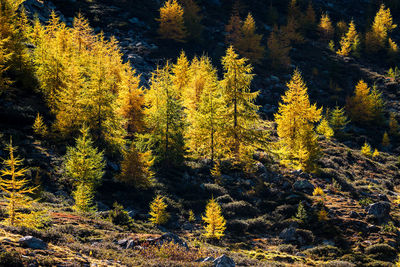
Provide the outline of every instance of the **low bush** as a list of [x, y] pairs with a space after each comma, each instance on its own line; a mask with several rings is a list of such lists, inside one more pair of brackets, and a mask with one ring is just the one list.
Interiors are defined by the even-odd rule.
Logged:
[[230, 220], [228, 221], [227, 222], [227, 230], [234, 233], [239, 234], [243, 234], [247, 231], [248, 227], [248, 223], [246, 221], [242, 220]]
[[20, 267], [24, 266], [22, 259], [21, 254], [16, 251], [3, 251], [5, 252], [0, 252], [0, 266], [15, 267]]
[[249, 203], [245, 201], [236, 201], [229, 203], [225, 204], [222, 206], [224, 214], [225, 214], [229, 217], [237, 216], [246, 217], [251, 217], [256, 216], [258, 212], [256, 208], [255, 208]]
[[394, 248], [387, 244], [376, 244], [370, 246], [365, 249], [365, 253], [369, 255], [373, 258], [379, 260], [386, 261], [390, 261], [394, 260], [397, 256], [397, 252]]
[[113, 205], [113, 210], [110, 211], [109, 215], [109, 219], [113, 224], [121, 226], [127, 229], [131, 228], [133, 220], [132, 219], [129, 215], [129, 213], [125, 210], [124, 210], [123, 206], [115, 202]]
[[216, 184], [206, 183], [204, 184], [203, 185], [205, 190], [211, 195], [215, 197], [225, 195], [227, 194], [227, 190], [221, 186]]
[[328, 246], [323, 245], [308, 249], [304, 252], [305, 254], [310, 256], [312, 259], [325, 260], [333, 260], [337, 258], [342, 254], [341, 250], [336, 247], [328, 245]]

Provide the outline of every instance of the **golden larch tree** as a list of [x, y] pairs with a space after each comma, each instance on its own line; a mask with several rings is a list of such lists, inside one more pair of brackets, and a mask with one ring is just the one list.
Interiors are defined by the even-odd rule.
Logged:
[[166, 210], [168, 206], [165, 202], [163, 197], [159, 195], [158, 194], [150, 204], [150, 210], [149, 215], [151, 216], [150, 220], [153, 224], [158, 225], [162, 225], [167, 223], [170, 216], [168, 212]]
[[221, 208], [217, 202], [216, 202], [213, 197], [207, 204], [205, 214], [206, 215], [202, 217], [203, 221], [207, 224], [204, 228], [206, 232], [205, 231], [204, 235], [206, 238], [215, 239], [219, 239], [224, 236], [224, 233], [226, 229], [226, 222], [223, 216], [222, 215]]
[[173, 74], [172, 78], [173, 84], [179, 96], [180, 97], [181, 97], [189, 82], [190, 76], [190, 67], [189, 69], [190, 64], [189, 60], [188, 60], [184, 51], [183, 50], [177, 60], [176, 64], [173, 65], [171, 69]]
[[275, 121], [277, 124], [277, 130], [279, 138], [278, 145], [279, 148], [278, 153], [281, 159], [281, 163], [285, 165], [306, 170], [311, 170], [315, 169], [315, 162], [319, 155], [319, 146], [317, 142], [317, 137], [314, 128], [314, 124], [320, 120], [322, 109], [318, 109], [315, 104], [311, 105], [308, 97], [307, 88], [299, 71], [296, 68], [291, 80], [287, 85], [288, 89], [282, 98], [282, 102], [280, 103], [278, 112], [275, 116]]
[[8, 223], [12, 226], [22, 225], [27, 215], [21, 212], [20, 209], [25, 208], [31, 208], [34, 201], [28, 195], [33, 194], [37, 187], [29, 187], [30, 181], [24, 177], [28, 169], [21, 167], [23, 160], [14, 154], [17, 148], [12, 145], [12, 141], [10, 138], [10, 142], [7, 147], [9, 158], [3, 161], [4, 168], [0, 172], [0, 188], [5, 194], [4, 198], [5, 198], [7, 205]]
[[329, 40], [333, 38], [334, 33], [334, 29], [330, 18], [328, 14], [327, 13], [323, 13], [321, 16], [320, 22], [318, 27], [320, 35], [323, 40]]
[[360, 40], [359, 39], [358, 33], [357, 33], [354, 21], [350, 21], [349, 28], [345, 36], [343, 36], [340, 42], [340, 46], [341, 46], [340, 50], [337, 51], [337, 54], [344, 56], [349, 56], [351, 52], [357, 54], [359, 49]]
[[186, 29], [184, 23], [184, 10], [180, 4], [175, 0], [167, 0], [164, 4], [164, 6], [160, 8], [160, 17], [158, 20], [160, 24], [158, 31], [162, 39], [167, 39], [174, 40], [178, 42], [185, 42], [186, 34], [187, 36]]

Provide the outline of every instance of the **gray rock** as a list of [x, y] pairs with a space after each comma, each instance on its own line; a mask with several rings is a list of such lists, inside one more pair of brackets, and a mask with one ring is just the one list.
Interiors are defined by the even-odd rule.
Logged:
[[296, 181], [293, 185], [293, 188], [297, 191], [303, 192], [309, 194], [311, 194], [313, 191], [315, 187], [307, 180], [298, 180], [300, 181]]
[[26, 247], [33, 249], [47, 249], [47, 243], [46, 243], [40, 239], [30, 236], [26, 236], [19, 239], [18, 243], [23, 246]]
[[297, 238], [296, 229], [297, 228], [291, 227], [287, 228], [286, 228], [279, 234], [279, 238], [283, 239], [285, 243], [289, 243], [295, 241], [296, 241]]
[[224, 255], [221, 256], [217, 258], [213, 261], [214, 267], [235, 267], [235, 262], [229, 257], [224, 254]]
[[146, 240], [148, 243], [153, 244], [161, 245], [165, 243], [168, 243], [173, 242], [173, 243], [185, 248], [188, 249], [188, 246], [186, 242], [181, 239], [178, 235], [171, 233], [167, 233], [157, 238], [151, 238]]
[[385, 201], [379, 201], [381, 202], [374, 203], [369, 205], [367, 209], [368, 214], [373, 216], [378, 220], [380, 221], [388, 218], [389, 217], [390, 209], [390, 203]]

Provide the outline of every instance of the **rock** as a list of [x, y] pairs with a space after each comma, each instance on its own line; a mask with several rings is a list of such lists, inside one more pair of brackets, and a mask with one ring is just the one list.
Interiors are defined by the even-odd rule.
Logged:
[[147, 239], [146, 241], [151, 244], [154, 244], [161, 245], [165, 243], [168, 243], [173, 242], [173, 243], [185, 248], [188, 249], [188, 246], [186, 242], [181, 239], [178, 235], [171, 233], [167, 233], [161, 236], [162, 237]]
[[303, 192], [309, 194], [311, 194], [312, 193], [314, 189], [314, 185], [313, 185], [307, 180], [298, 180], [300, 181], [296, 181], [293, 185], [293, 188], [297, 191]]
[[285, 243], [289, 243], [295, 241], [296, 241], [296, 228], [292, 227], [288, 227], [290, 228], [286, 228], [279, 234], [279, 238], [283, 239]]
[[213, 261], [214, 267], [235, 267], [235, 262], [229, 257], [225, 255], [223, 255], [217, 258]]
[[381, 202], [374, 203], [369, 205], [367, 209], [368, 214], [371, 215], [379, 221], [387, 219], [389, 217], [390, 209], [390, 203], [385, 201], [379, 201]]
[[30, 236], [26, 236], [19, 239], [18, 243], [23, 246], [26, 247], [33, 249], [47, 249], [47, 243], [46, 243], [40, 239]]

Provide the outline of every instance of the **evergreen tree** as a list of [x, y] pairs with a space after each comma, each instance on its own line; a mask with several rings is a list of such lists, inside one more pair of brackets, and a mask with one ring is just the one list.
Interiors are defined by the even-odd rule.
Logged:
[[361, 153], [365, 156], [368, 157], [372, 157], [372, 150], [370, 145], [366, 142], [365, 142], [361, 149]]
[[347, 117], [345, 114], [344, 108], [339, 108], [337, 105], [334, 110], [330, 113], [329, 123], [334, 131], [335, 134], [337, 134], [343, 131], [346, 126], [349, 122]]
[[331, 40], [334, 34], [334, 29], [332, 25], [332, 23], [328, 14], [327, 13], [323, 13], [321, 16], [320, 22], [319, 25], [319, 30], [321, 38], [325, 40]]
[[239, 155], [245, 155], [251, 152], [254, 146], [265, 140], [262, 131], [260, 131], [260, 119], [257, 113], [259, 107], [254, 104], [256, 98], [259, 92], [251, 92], [250, 87], [253, 77], [251, 65], [247, 64], [246, 58], [239, 58], [232, 46], [227, 49], [226, 55], [222, 59], [222, 63], [224, 71], [224, 77], [221, 82], [224, 92], [225, 105], [227, 109], [224, 120], [226, 124], [224, 128], [224, 135], [226, 139], [225, 144], [237, 160]]
[[314, 123], [318, 122], [321, 118], [321, 109], [318, 109], [315, 104], [311, 105], [308, 97], [306, 84], [304, 82], [299, 71], [295, 70], [291, 80], [287, 85], [288, 89], [282, 99], [283, 103], [280, 103], [278, 112], [275, 116], [275, 121], [278, 125], [277, 130], [279, 138], [278, 144], [280, 148], [278, 152], [282, 164], [306, 170], [313, 170], [315, 167], [315, 161], [319, 155], [319, 147], [314, 129]]
[[30, 181], [25, 178], [23, 178], [28, 169], [21, 167], [23, 160], [14, 154], [17, 148], [12, 145], [12, 141], [10, 138], [10, 143], [7, 148], [10, 157], [2, 162], [4, 166], [0, 173], [0, 188], [5, 194], [4, 198], [5, 198], [7, 205], [7, 213], [8, 215], [7, 222], [12, 226], [22, 225], [27, 216], [27, 215], [19, 211], [24, 208], [31, 208], [34, 201], [28, 196], [34, 193], [37, 187], [30, 187], [29, 185]]
[[178, 42], [185, 42], [186, 34], [187, 36], [186, 29], [184, 23], [184, 11], [181, 5], [175, 0], [167, 0], [164, 4], [164, 6], [160, 8], [160, 16], [159, 20], [160, 24], [158, 31], [162, 39], [169, 39], [174, 40]]
[[225, 31], [227, 32], [226, 39], [226, 44], [230, 45], [234, 45], [238, 43], [242, 37], [242, 25], [243, 23], [240, 17], [238, 12], [233, 12], [230, 18], [229, 22], [225, 27]]
[[117, 177], [118, 180], [127, 184], [132, 185], [137, 188], [146, 188], [152, 186], [152, 178], [153, 174], [150, 170], [151, 161], [149, 160], [150, 156], [149, 152], [145, 153], [142, 153], [138, 151], [134, 144], [131, 144], [130, 149], [124, 152], [124, 157], [121, 163], [121, 173]]
[[384, 147], [388, 147], [390, 144], [390, 139], [388, 134], [385, 130], [382, 140], [382, 146]]
[[284, 36], [277, 26], [274, 26], [274, 28], [269, 37], [267, 42], [269, 51], [269, 57], [271, 61], [271, 64], [274, 69], [281, 69], [281, 68], [285, 69], [289, 67], [291, 61], [289, 55], [289, 53], [291, 49], [289, 42]]
[[76, 147], [67, 147], [67, 152], [65, 156], [64, 163], [66, 175], [70, 178], [75, 188], [73, 194], [75, 202], [75, 207], [80, 211], [86, 211], [93, 206], [92, 201], [94, 197], [94, 188], [101, 183], [101, 180], [104, 174], [105, 163], [103, 159], [103, 152], [99, 152], [96, 148], [93, 147], [93, 142], [89, 136], [89, 130], [86, 126], [81, 129], [81, 136], [76, 139]]
[[184, 51], [183, 50], [177, 60], [177, 63], [172, 66], [172, 71], [173, 75], [172, 78], [174, 86], [177, 91], [178, 95], [181, 96], [188, 85], [190, 77], [190, 71], [189, 67], [190, 63], [188, 60]]
[[206, 238], [215, 239], [219, 239], [224, 236], [224, 232], [226, 229], [226, 222], [224, 218], [221, 213], [221, 208], [217, 202], [216, 202], [213, 197], [207, 204], [205, 214], [206, 215], [202, 217], [203, 221], [207, 224], [204, 228], [206, 232], [205, 231], [204, 235]]
[[150, 211], [149, 213], [151, 217], [150, 220], [153, 224], [157, 225], [161, 225], [166, 224], [170, 216], [168, 212], [166, 210], [168, 206], [167, 205], [164, 200], [164, 197], [157, 195], [154, 200], [150, 203]]
[[151, 151], [156, 165], [162, 165], [165, 167], [172, 165], [180, 165], [184, 157], [184, 143], [183, 134], [184, 124], [182, 110], [182, 105], [177, 91], [173, 85], [173, 82], [170, 65], [167, 63], [165, 67], [161, 69], [158, 68], [152, 75], [150, 83], [150, 88], [146, 94], [146, 103], [147, 107], [145, 111], [145, 123], [148, 130], [146, 133], [139, 135], [139, 148], [142, 150]]

